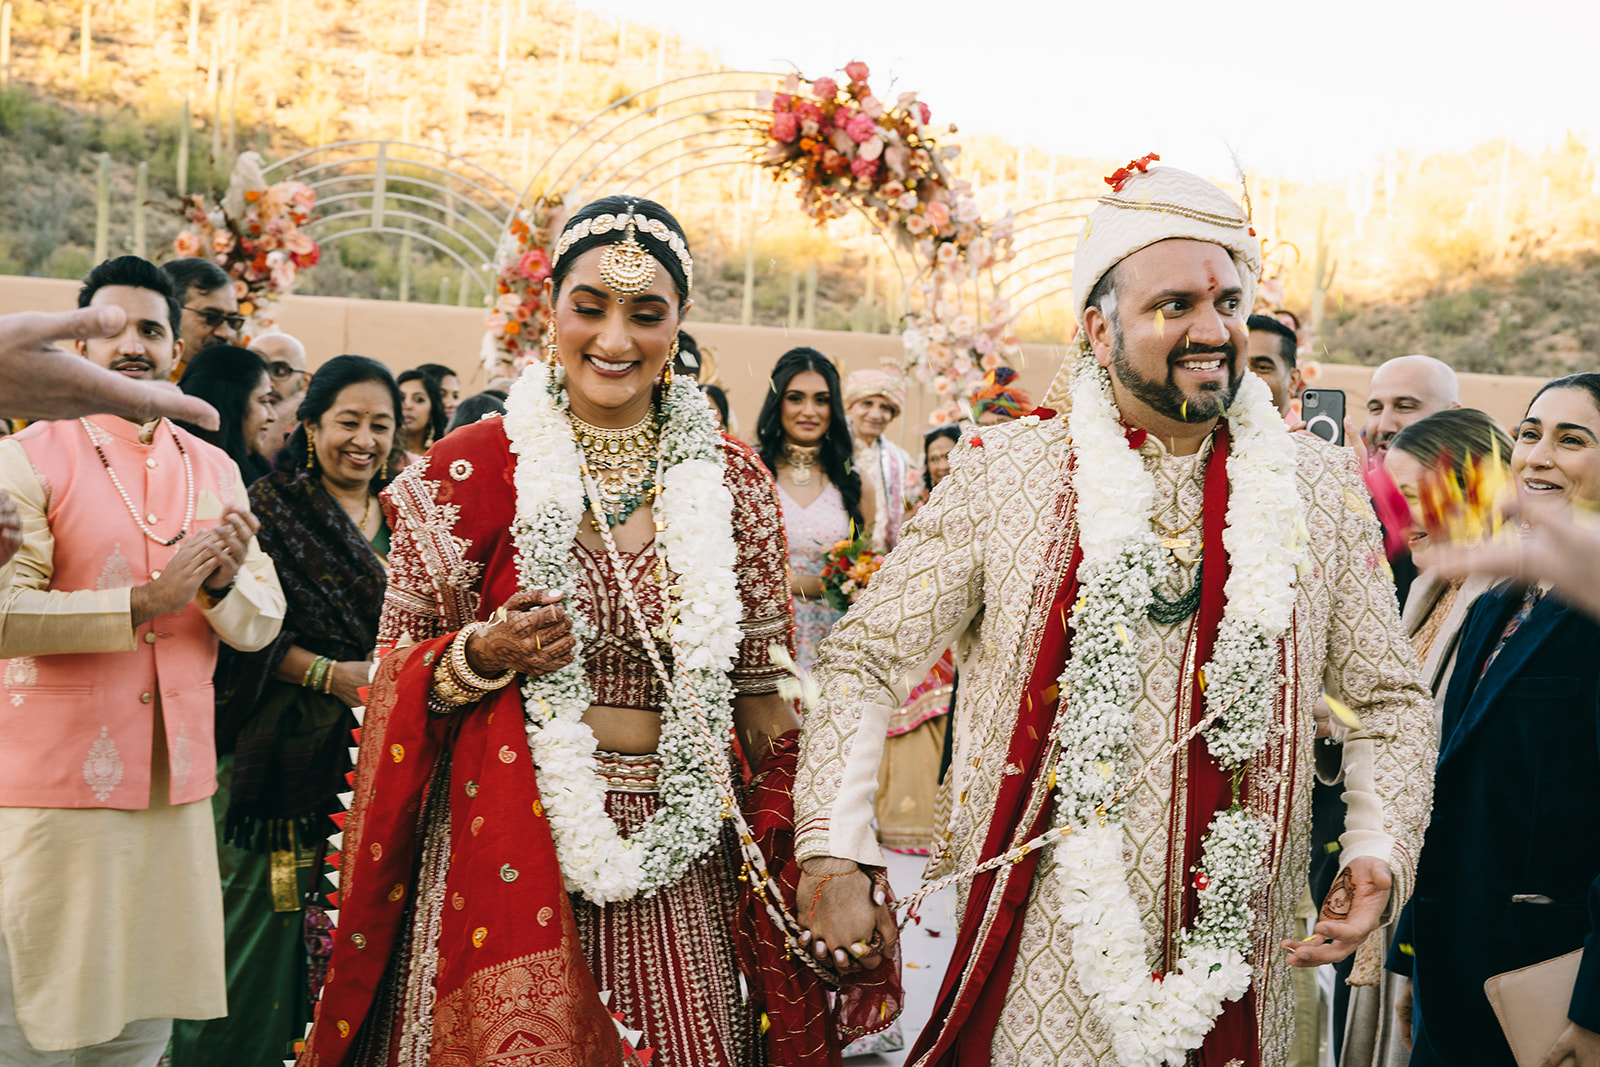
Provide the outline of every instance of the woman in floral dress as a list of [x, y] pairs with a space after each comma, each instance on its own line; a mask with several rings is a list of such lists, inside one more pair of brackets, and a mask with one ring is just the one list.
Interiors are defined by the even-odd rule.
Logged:
[[757, 428], [762, 460], [775, 476], [787, 537], [791, 589], [795, 597], [796, 661], [804, 672], [815, 662], [816, 648], [842, 614], [824, 600], [821, 574], [824, 556], [837, 542], [854, 540], [872, 527], [872, 501], [863, 499], [862, 481], [853, 466], [854, 445], [845, 414], [839, 372], [825, 355], [812, 348], [798, 347], [784, 354], [775, 365]]

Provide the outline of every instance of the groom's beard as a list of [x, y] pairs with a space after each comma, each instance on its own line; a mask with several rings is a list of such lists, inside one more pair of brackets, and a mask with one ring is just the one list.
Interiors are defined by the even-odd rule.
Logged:
[[[1134, 397], [1165, 417], [1180, 422], [1197, 423], [1219, 418], [1231, 404], [1242, 382], [1245, 371], [1238, 363], [1236, 347], [1231, 344], [1216, 346], [1196, 346], [1186, 341], [1177, 342], [1167, 357], [1167, 373], [1164, 379], [1144, 377], [1127, 359], [1120, 324], [1115, 324], [1112, 358], [1112, 370], [1120, 384]], [[1196, 394], [1186, 394], [1175, 381], [1176, 364], [1180, 359], [1213, 353], [1222, 358], [1229, 373], [1227, 384], [1204, 382]]]

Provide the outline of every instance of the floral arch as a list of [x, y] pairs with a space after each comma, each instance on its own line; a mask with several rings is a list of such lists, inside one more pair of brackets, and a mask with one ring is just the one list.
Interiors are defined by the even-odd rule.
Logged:
[[996, 273], [1014, 258], [1011, 218], [984, 219], [975, 190], [950, 170], [958, 149], [931, 126], [931, 109], [912, 92], [881, 101], [871, 90], [867, 65], [851, 62], [840, 79], [754, 71], [710, 72], [681, 77], [623, 97], [585, 121], [535, 169], [503, 231], [494, 257], [496, 280], [483, 343], [485, 363], [536, 358], [550, 248], [570, 208], [612, 193], [630, 192], [671, 203], [676, 183], [691, 175], [722, 168], [759, 166], [796, 190], [802, 209], [820, 225], [852, 217], [883, 243], [903, 293], [905, 369], [939, 395], [953, 413], [989, 367], [1010, 363], [1020, 350], [1011, 327], [1013, 316], [996, 283]]

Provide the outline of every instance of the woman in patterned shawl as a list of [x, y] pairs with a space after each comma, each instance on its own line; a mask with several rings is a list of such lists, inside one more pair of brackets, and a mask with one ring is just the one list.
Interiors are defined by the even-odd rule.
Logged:
[[[750, 450], [719, 433], [694, 382], [666, 373], [692, 282], [692, 260], [677, 220], [652, 201], [613, 197], [589, 205], [569, 219], [553, 251], [545, 363], [528, 367], [511, 390], [505, 415], [456, 430], [398, 478], [385, 496], [395, 538], [379, 642], [398, 646], [381, 661], [362, 726], [354, 805], [343, 841], [340, 921], [327, 982], [302, 1064], [485, 1064], [511, 1061], [601, 1067], [641, 1058], [664, 1067], [837, 1063], [840, 1045], [821, 978], [792, 957], [739, 858], [732, 733], [756, 769], [741, 807], [791, 905], [795, 882], [791, 793], [798, 722], [771, 650], [793, 646], [782, 524], [771, 479]], [[858, 1033], [888, 1024], [890, 1006], [846, 996]]]
[[224, 1019], [175, 1022], [172, 1052], [173, 1067], [276, 1067], [305, 1030], [315, 992], [302, 935], [302, 902], [315, 877], [314, 858], [336, 827], [327, 817], [343, 810], [336, 796], [347, 789], [348, 739], [376, 643], [389, 537], [376, 496], [404, 461], [394, 446], [401, 397], [391, 372], [373, 359], [346, 355], [328, 361], [313, 378], [296, 413], [300, 424], [278, 458], [279, 469], [253, 483], [250, 506], [260, 521], [260, 544], [275, 566], [288, 604], [283, 627], [275, 642], [255, 653], [224, 652], [215, 673], [217, 700], [219, 858], [224, 889], [229, 1013]]

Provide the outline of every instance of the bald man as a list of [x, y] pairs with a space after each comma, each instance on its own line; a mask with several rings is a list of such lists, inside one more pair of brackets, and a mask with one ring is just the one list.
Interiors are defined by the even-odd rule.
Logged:
[[1369, 387], [1368, 418], [1364, 433], [1367, 445], [1375, 460], [1381, 461], [1390, 441], [1401, 429], [1431, 414], [1461, 406], [1459, 382], [1453, 369], [1443, 362], [1430, 356], [1417, 354], [1390, 359], [1375, 370]]
[[305, 346], [296, 338], [284, 333], [272, 333], [253, 339], [248, 346], [267, 363], [273, 389], [277, 398], [274, 403], [276, 418], [262, 439], [266, 442], [267, 454], [263, 457], [270, 463], [275, 453], [282, 447], [295, 424], [297, 410], [309, 378]]

